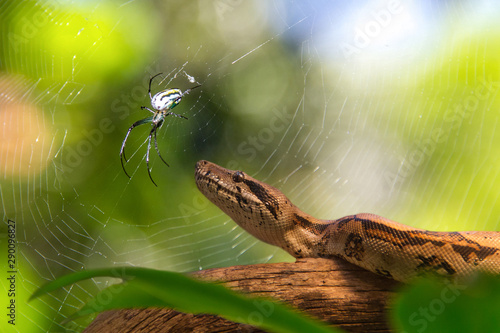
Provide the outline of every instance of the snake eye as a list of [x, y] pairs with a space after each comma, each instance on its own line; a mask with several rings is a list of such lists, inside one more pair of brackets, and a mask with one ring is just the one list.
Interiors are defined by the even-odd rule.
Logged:
[[238, 183], [243, 181], [244, 179], [244, 173], [240, 171], [236, 171], [233, 175], [232, 179], [233, 179], [234, 182]]

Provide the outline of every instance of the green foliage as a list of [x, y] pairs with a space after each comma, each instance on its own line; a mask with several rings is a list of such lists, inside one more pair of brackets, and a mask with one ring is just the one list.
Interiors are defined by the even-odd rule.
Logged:
[[444, 283], [432, 280], [421, 280], [407, 287], [399, 294], [393, 309], [393, 321], [399, 332], [413, 333], [452, 332], [500, 332], [500, 281], [498, 277], [480, 276], [466, 285], [458, 284]]
[[[41, 287], [31, 296], [30, 300], [55, 290], [86, 279], [98, 277], [113, 277], [123, 279], [122, 283], [111, 286], [101, 291], [82, 308], [73, 315], [67, 318], [65, 322], [93, 313], [119, 308], [166, 307], [189, 313], [201, 313], [214, 314], [233, 321], [252, 325], [274, 332], [341, 332], [326, 327], [321, 323], [305, 317], [283, 305], [259, 298], [250, 298], [232, 291], [218, 284], [197, 281], [179, 273], [132, 267], [124, 267], [83, 271], [61, 277]], [[500, 317], [497, 309], [500, 309], [500, 280], [496, 277], [481, 275], [466, 284], [460, 284], [424, 279], [407, 286], [399, 294], [393, 306], [392, 321], [396, 331], [408, 333], [415, 332], [500, 332]]]
[[82, 271], [61, 277], [43, 286], [32, 295], [31, 300], [44, 294], [85, 279], [100, 277], [116, 277], [122, 279], [123, 283], [111, 286], [99, 292], [95, 297], [76, 313], [68, 318], [66, 322], [78, 317], [96, 312], [119, 308], [146, 307], [167, 307], [189, 313], [202, 313], [219, 315], [232, 321], [249, 324], [274, 332], [338, 332], [330, 329], [320, 322], [316, 322], [282, 305], [264, 299], [248, 298], [217, 284], [197, 281], [179, 273], [132, 267], [122, 267]]

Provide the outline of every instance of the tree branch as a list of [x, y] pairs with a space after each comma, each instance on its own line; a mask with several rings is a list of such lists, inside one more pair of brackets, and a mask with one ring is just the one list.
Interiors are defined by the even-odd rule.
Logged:
[[[258, 296], [280, 300], [330, 324], [350, 332], [390, 332], [387, 313], [388, 305], [399, 283], [374, 274], [340, 259], [308, 259], [298, 259], [295, 263], [261, 264], [212, 269], [196, 272], [190, 275], [205, 281], [220, 281], [229, 288]], [[261, 332], [250, 325], [237, 324], [215, 316], [185, 314], [169, 309], [150, 308], [146, 309], [127, 309], [110, 311], [99, 314], [84, 332], [88, 333], [101, 332], [229, 332], [235, 331], [248, 332]], [[268, 315], [272, 310], [263, 308], [262, 313], [256, 315], [255, 320], [259, 320], [259, 316]]]

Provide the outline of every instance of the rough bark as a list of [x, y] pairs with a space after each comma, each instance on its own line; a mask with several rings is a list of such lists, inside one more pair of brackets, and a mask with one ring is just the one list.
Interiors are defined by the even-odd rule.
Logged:
[[[261, 264], [212, 269], [192, 273], [192, 276], [206, 281], [219, 281], [233, 289], [254, 295], [277, 299], [292, 305], [313, 316], [349, 332], [390, 332], [387, 314], [388, 306], [399, 284], [393, 281], [369, 272], [341, 260], [313, 259], [301, 259], [294, 263]], [[184, 314], [170, 309], [150, 308], [146, 309], [129, 309], [109, 311], [99, 314], [84, 332], [88, 333], [99, 332], [228, 332], [261, 332], [252, 326], [233, 323], [217, 316]], [[256, 314], [256, 321], [260, 315], [267, 315], [264, 308], [261, 314]]]

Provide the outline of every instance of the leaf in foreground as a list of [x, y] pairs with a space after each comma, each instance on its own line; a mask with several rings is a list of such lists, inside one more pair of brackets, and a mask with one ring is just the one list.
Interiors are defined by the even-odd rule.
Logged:
[[401, 331], [409, 333], [414, 332], [424, 333], [439, 332], [500, 332], [500, 278], [492, 276], [480, 276], [467, 284], [457, 285], [440, 281], [428, 280], [417, 281], [398, 294], [398, 298], [393, 308], [393, 319], [395, 326]]
[[232, 321], [252, 325], [275, 332], [340, 332], [326, 327], [323, 323], [315, 321], [281, 304], [258, 298], [249, 298], [228, 289], [221, 285], [217, 284], [198, 281], [179, 273], [134, 267], [100, 269], [77, 272], [59, 278], [43, 286], [32, 295], [31, 299], [82, 280], [98, 277], [115, 277], [123, 279], [123, 283], [111, 286], [101, 291], [81, 309], [67, 319], [66, 322], [78, 317], [97, 312], [120, 308], [167, 307], [183, 312], [197, 314], [201, 313], [218, 315]]

